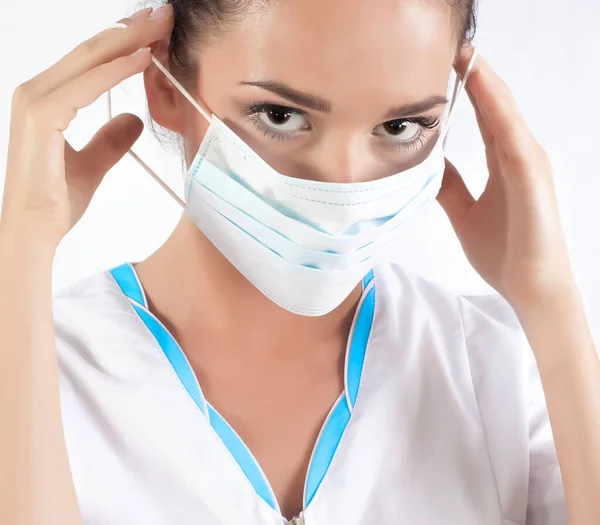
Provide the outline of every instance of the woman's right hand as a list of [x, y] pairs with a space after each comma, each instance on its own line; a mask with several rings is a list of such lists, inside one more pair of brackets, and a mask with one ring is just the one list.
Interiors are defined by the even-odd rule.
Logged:
[[88, 144], [79, 151], [75, 151], [64, 138], [63, 134], [80, 109], [87, 106], [124, 80], [146, 69], [152, 61], [149, 47], [155, 42], [170, 35], [173, 25], [172, 7], [166, 6], [155, 11], [144, 9], [121, 21], [128, 28], [113, 28], [105, 30], [78, 46], [57, 63], [37, 76], [18, 87], [13, 96], [6, 180], [0, 227], [0, 235], [6, 231], [56, 246], [81, 217], [103, 177], [133, 145], [142, 132], [143, 124], [135, 115], [126, 114], [117, 116], [100, 129]]

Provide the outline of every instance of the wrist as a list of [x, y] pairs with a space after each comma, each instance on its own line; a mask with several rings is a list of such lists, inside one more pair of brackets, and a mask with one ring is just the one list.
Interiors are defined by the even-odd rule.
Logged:
[[0, 222], [0, 260], [5, 261], [23, 261], [27, 260], [41, 264], [53, 263], [54, 257], [56, 252], [57, 246], [40, 236], [36, 236], [29, 228], [8, 228]]
[[537, 313], [566, 309], [571, 309], [576, 305], [581, 304], [581, 294], [573, 277], [566, 277], [560, 281], [555, 280], [551, 286], [544, 287], [536, 293], [521, 298], [517, 300], [509, 301], [517, 314], [524, 315], [534, 315]]
[[574, 327], [587, 326], [584, 303], [580, 292], [574, 281], [554, 287], [546, 293], [538, 295], [534, 300], [512, 304], [513, 308], [525, 332], [541, 332], [549, 333], [556, 330], [560, 331], [564, 328], [572, 329]]
[[576, 301], [580, 295], [571, 267], [567, 260], [565, 264], [553, 266], [537, 272], [531, 272], [506, 288], [503, 295], [516, 312], [528, 313], [553, 308], [566, 302]]

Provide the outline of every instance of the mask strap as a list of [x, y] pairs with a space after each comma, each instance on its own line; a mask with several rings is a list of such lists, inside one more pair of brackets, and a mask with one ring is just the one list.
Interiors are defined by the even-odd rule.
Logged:
[[157, 67], [178, 90], [200, 113], [208, 122], [209, 124], [212, 123], [212, 118], [197, 102], [187, 91], [159, 61], [152, 54], [152, 60]]
[[[152, 61], [174, 86], [200, 113], [210, 124], [212, 122], [212, 118], [196, 101], [187, 91], [159, 61], [153, 54]], [[131, 149], [127, 152], [176, 202], [180, 206], [184, 209], [188, 208], [184, 202], [156, 173]], [[107, 93], [107, 109], [109, 121], [113, 118], [111, 89]], [[128, 26], [123, 23], [117, 23], [109, 26], [109, 29], [114, 28], [127, 28]]]
[[[127, 152], [161, 187], [175, 200], [175, 202], [180, 206], [185, 209], [187, 208], [186, 204], [152, 169], [131, 149]], [[107, 91], [107, 105], [108, 119], [112, 120], [113, 116], [112, 109], [111, 90]]]
[[455, 112], [456, 104], [459, 96], [466, 84], [476, 61], [478, 54], [477, 49], [473, 49], [473, 54], [462, 80], [458, 74], [457, 74], [449, 113], [443, 130], [441, 136], [442, 136], [443, 146], [445, 148], [448, 136], [448, 133], [451, 122]]

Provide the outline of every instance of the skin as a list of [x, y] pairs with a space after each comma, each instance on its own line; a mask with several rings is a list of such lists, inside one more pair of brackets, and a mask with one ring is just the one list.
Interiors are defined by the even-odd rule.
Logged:
[[[115, 118], [80, 152], [73, 151], [61, 135], [77, 112], [130, 75], [144, 71], [151, 114], [160, 124], [183, 135], [189, 162], [196, 152], [208, 125], [151, 64], [149, 49], [131, 57], [133, 51], [149, 45], [163, 63], [173, 20], [169, 7], [151, 20], [147, 9], [126, 20], [129, 28], [104, 31], [16, 90], [13, 102], [5, 196], [0, 224], [0, 330], [6, 343], [0, 352], [0, 419], [13, 432], [0, 434], [0, 522], [30, 525], [81, 523], [62, 433], [51, 302], [51, 272], [56, 246], [83, 213], [103, 176], [140, 136], [142, 123], [130, 114]], [[386, 176], [422, 161], [429, 149], [397, 152], [372, 134], [392, 107], [413, 103], [434, 95], [444, 95], [456, 48], [450, 9], [439, 2], [380, 2], [368, 6], [357, 0], [277, 2], [229, 27], [227, 33], [197, 51], [200, 73], [191, 94], [227, 123], [275, 168], [289, 175], [328, 181], [361, 181]], [[482, 58], [477, 61], [467, 87], [486, 146], [490, 179], [484, 194], [475, 202], [455, 168], [448, 162], [439, 201], [446, 211], [474, 268], [512, 304], [531, 343], [540, 369], [566, 492], [571, 525], [590, 525], [600, 522], [600, 367], [572, 274], [558, 216], [549, 158], [529, 132], [506, 85]], [[326, 413], [343, 388], [342, 363], [350, 323], [360, 291], [356, 290], [335, 312], [319, 318], [298, 317], [274, 306], [241, 277], [184, 216], [166, 245], [137, 267], [154, 313], [166, 324], [187, 354], [207, 396], [249, 445], [272, 484], [285, 516], [300, 511], [302, 486], [312, 446]], [[242, 81], [275, 80], [332, 102], [329, 114], [307, 110], [311, 130], [291, 141], [273, 141], [254, 129], [241, 108], [256, 101], [299, 107], [259, 87], [238, 84]], [[472, 50], [466, 47], [455, 62], [458, 72], [463, 73]], [[441, 115], [443, 105], [426, 112], [433, 117]]]
[[[248, 15], [198, 50], [199, 77], [190, 94], [224, 121], [276, 169], [291, 176], [334, 182], [363, 181], [390, 175], [422, 161], [433, 145], [432, 139], [420, 150], [399, 151], [371, 133], [394, 107], [437, 96], [444, 99], [458, 41], [451, 24], [451, 9], [444, 4], [381, 2], [369, 7], [355, 0], [351, 9], [342, 9], [340, 2], [301, 1], [273, 3]], [[208, 398], [232, 425], [252, 451], [270, 481], [284, 515], [291, 517], [301, 512], [303, 488], [312, 450], [327, 414], [344, 388], [343, 365], [351, 322], [360, 293], [358, 288], [334, 313], [315, 319], [299, 317], [281, 309], [261, 295], [202, 235], [186, 215], [170, 239], [154, 256], [136, 266], [152, 307], [185, 350]], [[241, 83], [273, 80], [329, 102], [330, 112], [306, 110], [311, 129], [293, 139], [275, 140], [256, 130], [244, 112], [249, 105], [266, 102], [306, 109], [265, 89]], [[146, 71], [145, 82], [150, 111], [156, 122], [184, 136], [188, 163], [193, 160], [208, 125], [155, 66]], [[154, 56], [167, 64], [166, 42], [159, 43]], [[359, 66], [362, 82], [348, 82], [347, 71]], [[426, 114], [440, 118], [445, 106], [439, 104]], [[422, 67], [423, 60], [428, 60], [432, 67]]]

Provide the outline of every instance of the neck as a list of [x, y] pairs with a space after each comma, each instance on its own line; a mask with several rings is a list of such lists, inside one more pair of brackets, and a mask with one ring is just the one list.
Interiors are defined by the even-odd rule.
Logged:
[[182, 220], [166, 243], [150, 257], [136, 266], [137, 271], [146, 293], [151, 309], [162, 320], [178, 339], [181, 334], [209, 335], [225, 338], [232, 334], [263, 334], [260, 336], [273, 341], [284, 341], [294, 336], [317, 338], [322, 341], [331, 337], [347, 337], [361, 292], [359, 285], [338, 308], [323, 316], [307, 317], [291, 313], [272, 302], [250, 283], [208, 240], [184, 213]]

